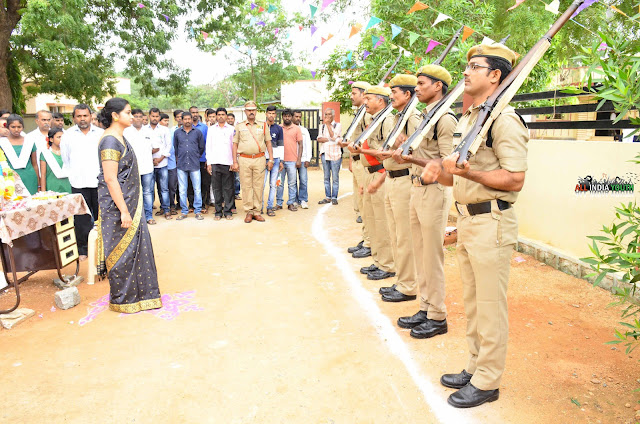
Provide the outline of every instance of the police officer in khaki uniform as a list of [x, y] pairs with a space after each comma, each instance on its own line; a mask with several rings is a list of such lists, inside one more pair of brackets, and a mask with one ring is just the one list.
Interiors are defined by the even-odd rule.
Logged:
[[[394, 154], [394, 159], [400, 163], [412, 163], [411, 174], [412, 182], [410, 208], [409, 210], [418, 288], [420, 293], [420, 310], [412, 316], [398, 318], [399, 327], [412, 329], [410, 335], [416, 338], [429, 338], [439, 334], [445, 334], [448, 330], [446, 319], [444, 261], [443, 244], [446, 225], [452, 199], [451, 188], [437, 183], [423, 185], [420, 178], [424, 166], [433, 161], [440, 168], [442, 159], [450, 154], [452, 149], [452, 138], [457, 122], [451, 110], [437, 121], [431, 133], [424, 137], [418, 148], [410, 156], [401, 156], [402, 150], [398, 149]], [[422, 113], [428, 114], [438, 101], [446, 94], [452, 78], [446, 69], [438, 65], [425, 65], [417, 71], [418, 80], [416, 91], [418, 99], [427, 105]]]
[[[518, 235], [517, 220], [513, 205], [524, 183], [527, 161], [528, 130], [512, 107], [506, 107], [494, 121], [487, 138], [461, 169], [455, 167], [459, 154], [454, 153], [443, 160], [443, 170], [436, 167], [425, 167], [422, 179], [428, 182], [437, 178], [440, 183], [453, 186], [453, 194], [459, 214], [457, 252], [461, 274], [467, 323], [467, 338], [470, 354], [466, 369], [457, 374], [444, 374], [441, 379], [442, 385], [460, 389], [449, 396], [448, 402], [455, 407], [473, 407], [498, 399], [500, 382], [505, 366], [508, 332], [507, 299], [506, 295], [512, 254]], [[461, 118], [453, 138], [454, 148], [470, 130], [477, 118], [482, 105], [511, 71], [515, 61], [515, 53], [502, 44], [472, 46], [467, 55], [468, 62], [465, 72], [465, 92], [473, 99], [473, 103]]]
[[[247, 120], [236, 125], [233, 141], [233, 161], [232, 171], [239, 172], [241, 182], [243, 205], [246, 216], [244, 222], [250, 223], [254, 220], [261, 222], [265, 221], [260, 212], [262, 203], [265, 166], [264, 157], [267, 150], [269, 154], [269, 158], [273, 158], [271, 138], [266, 122], [256, 121], [256, 113], [257, 107], [254, 101], [245, 102], [244, 108]], [[267, 169], [272, 170], [274, 161], [270, 159], [267, 164]]]
[[351, 141], [348, 147], [352, 153], [359, 154], [365, 168], [365, 174], [363, 198], [363, 220], [368, 225], [371, 242], [371, 249], [374, 262], [371, 266], [361, 268], [361, 273], [366, 274], [369, 280], [380, 280], [395, 276], [395, 270], [384, 204], [384, 190], [379, 190], [384, 180], [384, 167], [375, 156], [381, 148], [384, 142], [394, 126], [394, 116], [388, 115], [383, 119], [379, 117], [388, 104], [391, 91], [388, 87], [373, 86], [365, 91], [365, 105], [367, 112], [373, 116], [370, 125], [377, 126], [369, 138], [356, 149]]
[[[402, 302], [416, 299], [416, 279], [409, 214], [409, 205], [411, 189], [410, 169], [411, 163], [399, 164], [391, 158], [391, 154], [400, 143], [405, 140], [407, 135], [413, 133], [420, 122], [420, 112], [414, 109], [410, 114], [404, 127], [400, 129], [401, 133], [396, 139], [395, 146], [388, 146], [389, 149], [379, 152], [377, 158], [382, 161], [387, 173], [377, 182], [381, 185], [384, 180], [384, 203], [394, 263], [397, 271], [397, 283], [390, 287], [381, 287], [380, 292], [383, 301], [392, 302]], [[397, 74], [389, 83], [391, 90], [391, 103], [393, 108], [401, 112], [412, 98], [418, 80], [414, 75]], [[397, 114], [393, 119], [395, 127], [401, 117]]]
[[[354, 258], [363, 258], [371, 256], [371, 245], [368, 225], [363, 218], [363, 197], [365, 174], [365, 170], [361, 160], [360, 154], [351, 154], [350, 163], [350, 169], [353, 175], [354, 209], [360, 217], [363, 224], [362, 229], [362, 239], [356, 246], [347, 248], [348, 253], [351, 253]], [[364, 104], [364, 93], [370, 87], [369, 83], [362, 81], [356, 81], [352, 86], [350, 97], [353, 105], [358, 108]], [[369, 113], [365, 113], [364, 117], [358, 124], [353, 133], [351, 140], [345, 140], [346, 142], [355, 141], [370, 122], [372, 117]]]

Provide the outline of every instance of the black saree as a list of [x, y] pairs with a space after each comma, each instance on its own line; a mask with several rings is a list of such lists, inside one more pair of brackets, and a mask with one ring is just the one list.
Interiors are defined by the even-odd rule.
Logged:
[[[99, 146], [100, 170], [98, 185], [99, 210], [98, 227], [98, 252], [99, 260], [98, 271], [100, 275], [107, 275], [110, 285], [110, 310], [118, 312], [131, 313], [162, 307], [161, 297], [158, 284], [156, 265], [150, 236], [146, 222], [143, 218], [143, 204], [140, 179], [136, 158], [131, 145], [125, 140], [121, 141], [110, 134], [101, 139]], [[117, 177], [127, 207], [133, 221], [130, 228], [121, 228], [121, 215], [107, 187], [102, 166], [103, 161], [118, 161]]]

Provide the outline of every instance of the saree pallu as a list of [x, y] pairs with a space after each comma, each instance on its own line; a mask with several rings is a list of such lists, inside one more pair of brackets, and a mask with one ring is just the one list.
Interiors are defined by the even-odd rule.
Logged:
[[[98, 228], [98, 254], [99, 260], [98, 275], [107, 275], [110, 285], [110, 310], [126, 313], [132, 313], [162, 307], [161, 297], [158, 284], [156, 267], [151, 240], [146, 222], [143, 218], [143, 203], [137, 161], [131, 145], [125, 140], [121, 141], [109, 135], [102, 138], [99, 145], [100, 167], [98, 186], [99, 209]], [[132, 225], [128, 228], [121, 228], [121, 215], [108, 189], [104, 176], [102, 165], [103, 161], [118, 161], [118, 172], [117, 177], [128, 210], [133, 220]]]

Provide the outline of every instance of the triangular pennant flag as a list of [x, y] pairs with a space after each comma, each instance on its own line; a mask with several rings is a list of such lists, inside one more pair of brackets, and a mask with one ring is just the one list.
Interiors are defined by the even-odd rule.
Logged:
[[258, 7], [255, 3], [251, 3], [250, 8], [251, 6], [251, 10], [253, 10]]
[[351, 67], [351, 69], [355, 69], [356, 68], [356, 64], [354, 63]]
[[384, 36], [380, 36], [378, 42], [375, 44], [374, 49], [378, 47], [385, 41]]
[[559, 0], [553, 0], [552, 2], [546, 5], [545, 6], [545, 10], [546, 10], [554, 14], [558, 14], [559, 12], [559, 4], [560, 6]]
[[460, 51], [458, 48], [454, 47], [451, 47], [453, 48], [449, 51], [452, 53]]
[[265, 27], [266, 25], [267, 24], [263, 21], [261, 21], [257, 23], [258, 26], [262, 26]]
[[330, 33], [327, 38], [326, 41], [329, 41], [333, 36], [334, 35]]
[[432, 25], [432, 27], [433, 27], [439, 23], [450, 18], [448, 15], [441, 13], [440, 12], [436, 19]]
[[143, 3], [139, 3], [136, 5], [140, 8], [145, 8], [145, 5]]
[[603, 42], [599, 45], [599, 49], [598, 47], [597, 51], [602, 51], [607, 49], [608, 47], [608, 45], [604, 42]]
[[299, 25], [299, 30], [302, 31], [303, 30], [303, 26], [301, 25]]
[[370, 54], [370, 52], [366, 50], [364, 50], [363, 55], [363, 60], [365, 60]]
[[258, 12], [261, 13], [265, 11], [265, 9], [261, 6], [260, 5]]
[[256, 17], [252, 16], [251, 15], [250, 22], [250, 26], [253, 26], [255, 23], [257, 19]]
[[380, 39], [380, 37], [376, 36], [372, 36], [372, 43], [373, 49], [375, 49]]
[[507, 11], [510, 11], [514, 9], [519, 6], [519, 5], [525, 1], [526, 0], [515, 0], [516, 2], [513, 6], [507, 9]]
[[225, 41], [225, 43], [227, 46], [231, 46], [231, 43], [229, 41]]
[[168, 24], [169, 21], [169, 16], [164, 14], [161, 14], [165, 19]]
[[417, 11], [427, 9], [429, 6], [419, 1], [416, 1], [416, 2], [411, 8], [408, 12], [407, 14], [410, 14]]
[[311, 26], [310, 28], [311, 34], [312, 37], [313, 35], [317, 30], [318, 28], [316, 26], [312, 25]]
[[367, 30], [373, 27], [381, 22], [381, 19], [378, 18], [374, 16], [372, 16], [369, 21], [365, 29], [366, 30]]
[[352, 59], [353, 52], [351, 51], [350, 50], [347, 54], [346, 59], [347, 57], [347, 61], [351, 61]]
[[205, 41], [208, 37], [208, 33], [203, 31], [201, 31], [201, 33]]
[[350, 38], [356, 34], [362, 29], [362, 25], [358, 23], [354, 25], [353, 25], [351, 29], [351, 31], [349, 37]]
[[269, 4], [268, 8], [268, 12], [271, 13], [276, 11], [277, 9], [277, 7], [271, 4]]
[[317, 10], [317, 7], [313, 5], [310, 5], [310, 7], [311, 17], [313, 18]]
[[321, 37], [321, 47], [327, 40], [323, 37]]
[[252, 53], [252, 49], [248, 49], [247, 55], [248, 53], [249, 57]]
[[314, 46], [313, 50], [311, 51], [314, 52], [315, 52], [316, 49], [318, 49], [318, 46]]
[[296, 66], [296, 68], [299, 74], [300, 73], [302, 72], [302, 67], [300, 66]]
[[311, 71], [311, 74], [314, 79], [316, 75], [316, 71]]
[[352, 80], [351, 80], [347, 83], [350, 85], [354, 84], [356, 82]]
[[392, 37], [392, 41], [397, 35], [401, 34], [402, 28], [394, 24], [391, 24]]
[[328, 6], [336, 0], [323, 0], [322, 7], [322, 9], [326, 8]]
[[417, 65], [422, 61], [422, 57], [416, 57], [415, 60], [414, 59], [416, 65]]
[[490, 38], [485, 36], [482, 41], [481, 44], [483, 44], [490, 45], [495, 43], [495, 41], [494, 40]]
[[612, 9], [620, 14], [621, 14], [626, 17], [627, 17], [629, 16], [615, 6], [612, 5], [611, 7], [610, 5], [611, 9]]
[[465, 26], [464, 27], [462, 36], [462, 40], [463, 42], [470, 36], [475, 32], [472, 28]]
[[275, 28], [275, 34], [276, 36], [279, 32], [279, 28]]
[[195, 33], [193, 27], [190, 27], [190, 34], [193, 39], [195, 37]]
[[438, 45], [440, 45], [443, 43], [440, 43], [434, 40], [430, 40], [427, 48], [425, 52], [425, 54], [429, 53], [432, 50]]
[[587, 0], [579, 6], [576, 10], [571, 17], [572, 18], [573, 18], [577, 15], [583, 10], [594, 4], [594, 3], [598, 1], [599, 0]]
[[412, 32], [409, 32], [409, 40], [410, 46], [418, 39], [420, 35], [416, 33]]
[[274, 59], [276, 58], [270, 57], [270, 60], [272, 64], [275, 63], [276, 60]]

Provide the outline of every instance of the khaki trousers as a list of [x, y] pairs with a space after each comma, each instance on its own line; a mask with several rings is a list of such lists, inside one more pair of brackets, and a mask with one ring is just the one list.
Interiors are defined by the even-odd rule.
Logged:
[[420, 310], [427, 312], [427, 318], [435, 320], [444, 320], [447, 316], [445, 300], [444, 254], [443, 250], [444, 234], [452, 198], [452, 188], [443, 186], [439, 184], [431, 184], [426, 186], [419, 187], [413, 186], [411, 190], [410, 213], [410, 219], [414, 253], [417, 286], [420, 294]]
[[409, 208], [412, 187], [410, 175], [400, 177], [394, 178], [387, 176], [384, 184], [385, 196], [385, 209], [391, 244], [393, 259], [397, 273], [396, 289], [406, 295], [414, 295], [416, 291], [416, 273], [412, 241]]
[[363, 222], [368, 224], [368, 230], [370, 238], [372, 255], [374, 263], [380, 269], [387, 272], [395, 272], [388, 229], [384, 204], [384, 187], [380, 187], [376, 192], [372, 194], [367, 192], [366, 188], [371, 182], [376, 181], [381, 178], [383, 174], [376, 172], [372, 174], [365, 170], [366, 174], [364, 184], [365, 189], [363, 195], [363, 212], [364, 210]]
[[363, 195], [360, 194], [359, 188], [364, 186], [365, 177], [368, 173], [364, 167], [361, 160], [353, 161], [352, 168], [353, 178], [354, 204], [354, 208], [362, 218], [363, 222], [361, 239], [364, 241], [363, 246], [370, 248], [371, 244], [369, 230], [366, 219], [365, 220], [363, 209]]
[[467, 320], [467, 339], [470, 355], [466, 370], [473, 375], [471, 382], [474, 386], [482, 390], [498, 389], [505, 366], [508, 334], [507, 290], [512, 252], [516, 243], [518, 232], [517, 219], [513, 208], [502, 211], [497, 208], [497, 203], [493, 201], [492, 212], [468, 217], [459, 216], [457, 227], [458, 236], [457, 247], [457, 254], [463, 286], [464, 303]]
[[260, 214], [263, 195], [263, 188], [265, 169], [265, 161], [264, 157], [250, 158], [245, 158], [241, 156], [238, 158], [241, 186], [243, 207], [245, 214], [251, 213], [255, 215]]

